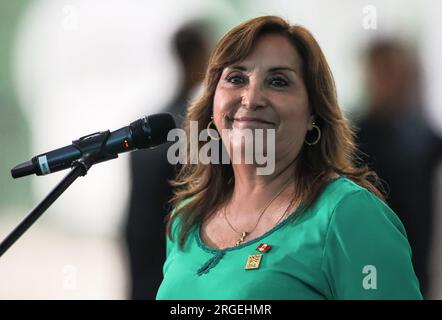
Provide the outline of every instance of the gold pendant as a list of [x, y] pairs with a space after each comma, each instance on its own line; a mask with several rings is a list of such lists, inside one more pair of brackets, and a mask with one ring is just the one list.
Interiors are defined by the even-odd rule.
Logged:
[[242, 232], [241, 237], [236, 243], [236, 246], [238, 246], [242, 243], [244, 242], [245, 238], [248, 234], [248, 232]]
[[259, 268], [262, 256], [262, 254], [252, 254], [254, 255], [249, 255], [247, 260], [245, 268], [246, 270], [257, 269]]

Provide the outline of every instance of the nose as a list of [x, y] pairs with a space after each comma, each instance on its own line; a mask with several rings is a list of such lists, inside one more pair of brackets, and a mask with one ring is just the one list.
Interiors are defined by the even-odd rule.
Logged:
[[266, 107], [268, 105], [268, 101], [264, 91], [262, 87], [257, 83], [251, 82], [243, 89], [242, 96], [241, 106], [247, 109], [251, 109], [253, 110]]

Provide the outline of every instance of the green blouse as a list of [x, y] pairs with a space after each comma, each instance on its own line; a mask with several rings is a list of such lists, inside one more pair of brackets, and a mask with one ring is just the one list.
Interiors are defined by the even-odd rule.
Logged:
[[[404, 227], [394, 212], [376, 196], [345, 177], [340, 177], [330, 182], [310, 208], [290, 222], [286, 219], [262, 236], [237, 246], [220, 250], [209, 247], [203, 243], [200, 237], [200, 225], [194, 228], [187, 239], [183, 250], [179, 249], [177, 241], [167, 240], [167, 257], [163, 269], [164, 278], [157, 294], [157, 299], [175, 300], [204, 299], [230, 299], [234, 300], [251, 299], [422, 299], [417, 278], [414, 272], [411, 260], [411, 252]], [[255, 269], [245, 269], [249, 255], [261, 254], [260, 266]], [[176, 219], [173, 228], [173, 240], [177, 240], [178, 236], [179, 219]], [[256, 250], [260, 244], [270, 245], [270, 250], [266, 252]]]

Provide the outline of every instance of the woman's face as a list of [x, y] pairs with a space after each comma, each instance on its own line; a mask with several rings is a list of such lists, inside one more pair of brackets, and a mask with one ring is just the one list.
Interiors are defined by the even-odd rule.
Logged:
[[[307, 130], [312, 130], [313, 116], [310, 115], [307, 92], [302, 75], [302, 60], [294, 46], [283, 35], [269, 34], [260, 37], [250, 55], [245, 59], [224, 69], [217, 85], [214, 98], [213, 109], [214, 122], [217, 129], [221, 134], [223, 129], [268, 129], [275, 129], [275, 157], [276, 161], [283, 159], [293, 161], [301, 150]], [[223, 136], [223, 144], [229, 143], [231, 147], [244, 149], [243, 140], [236, 135], [229, 135], [226, 142]]]

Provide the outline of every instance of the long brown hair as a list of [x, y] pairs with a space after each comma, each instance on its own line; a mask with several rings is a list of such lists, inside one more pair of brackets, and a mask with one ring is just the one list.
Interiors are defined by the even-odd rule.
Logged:
[[[345, 176], [384, 200], [383, 196], [376, 185], [381, 186], [376, 175], [360, 162], [354, 140], [355, 134], [339, 107], [333, 76], [321, 48], [310, 32], [302, 26], [290, 24], [280, 17], [274, 16], [262, 16], [244, 22], [230, 30], [217, 44], [210, 58], [204, 81], [204, 90], [200, 98], [189, 106], [184, 123], [184, 128], [188, 137], [190, 137], [190, 121], [198, 121], [198, 134], [208, 126], [213, 109], [213, 101], [217, 84], [224, 68], [246, 58], [251, 52], [258, 38], [264, 34], [273, 33], [284, 35], [294, 46], [301, 56], [303, 65], [303, 77], [307, 89], [310, 110], [315, 116], [315, 121], [322, 133], [320, 141], [314, 146], [303, 146], [296, 162], [294, 178], [296, 194], [292, 197], [301, 200], [303, 206], [302, 211], [308, 208], [315, 200], [328, 181], [330, 174], [335, 173]], [[233, 171], [230, 164], [192, 164], [188, 161], [181, 168], [176, 178], [171, 184], [176, 188], [171, 203], [175, 208], [174, 213], [168, 216], [167, 227], [168, 236], [172, 238], [172, 223], [179, 216], [181, 228], [179, 235], [179, 245], [183, 246], [190, 230], [218, 208], [227, 200], [233, 189]], [[199, 142], [198, 149], [204, 144]], [[189, 149], [191, 141], [187, 141]]]

